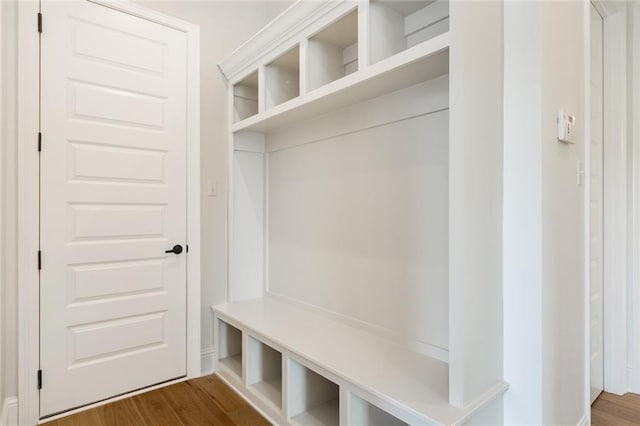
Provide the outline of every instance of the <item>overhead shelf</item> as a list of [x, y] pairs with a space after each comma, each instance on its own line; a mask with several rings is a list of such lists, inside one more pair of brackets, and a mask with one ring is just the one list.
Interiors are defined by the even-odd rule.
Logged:
[[232, 132], [249, 131], [265, 132], [289, 124], [317, 116], [335, 109], [369, 99], [447, 74], [449, 70], [449, 34], [445, 33], [434, 38], [361, 70], [329, 83], [316, 90], [307, 93], [236, 123], [232, 127]]

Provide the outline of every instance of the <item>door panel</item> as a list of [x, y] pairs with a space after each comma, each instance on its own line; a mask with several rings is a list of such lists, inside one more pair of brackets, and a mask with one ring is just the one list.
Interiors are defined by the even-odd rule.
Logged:
[[602, 392], [604, 380], [603, 339], [604, 328], [603, 317], [603, 264], [604, 247], [603, 232], [604, 204], [603, 181], [603, 55], [603, 19], [592, 4], [591, 6], [590, 30], [591, 36], [591, 102], [590, 180], [590, 329], [590, 388], [591, 403]]
[[41, 127], [44, 141], [41, 156], [41, 367], [44, 375], [40, 409], [42, 417], [186, 375], [186, 255], [164, 254], [175, 244], [186, 244], [186, 34], [97, 4], [86, 2], [42, 2], [44, 29], [41, 40]]

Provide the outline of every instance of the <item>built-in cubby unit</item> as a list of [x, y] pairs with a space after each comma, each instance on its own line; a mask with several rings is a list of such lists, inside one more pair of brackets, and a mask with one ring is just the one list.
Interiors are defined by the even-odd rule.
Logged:
[[257, 114], [258, 114], [259, 106], [258, 72], [255, 71], [237, 83], [233, 87], [233, 114], [234, 122], [241, 121]]
[[[227, 302], [212, 307], [216, 323], [231, 323], [243, 332], [245, 345], [243, 382], [233, 381], [221, 357], [215, 370], [275, 424], [402, 425], [458, 424], [476, 421], [492, 424], [500, 418], [501, 397], [508, 387], [502, 378], [501, 220], [502, 184], [502, 3], [476, 2], [366, 0], [340, 2], [300, 0], [219, 65], [231, 89], [257, 68], [264, 102], [256, 115], [229, 124], [229, 277]], [[268, 91], [282, 86], [282, 67], [299, 73], [299, 92]]]
[[240, 378], [242, 377], [242, 350], [243, 346], [242, 341], [242, 332], [237, 328], [221, 320], [218, 323], [217, 331], [218, 335], [218, 362], [226, 368], [230, 372]]
[[313, 90], [353, 73], [358, 70], [358, 13], [355, 9], [312, 36], [308, 39], [307, 56], [307, 69], [308, 89]]
[[278, 351], [248, 335], [247, 356], [247, 385], [258, 395], [263, 398], [279, 410], [282, 408], [282, 354]]
[[293, 425], [308, 426], [339, 426], [339, 386], [328, 379], [293, 360], [288, 360], [288, 388], [292, 390], [288, 396], [288, 415]]
[[408, 1], [400, 0], [372, 0], [370, 4], [370, 52], [371, 62], [375, 63], [444, 33], [449, 32], [449, 0], [412, 0]]
[[349, 422], [351, 425], [372, 426], [408, 426], [408, 424], [367, 401], [352, 393], [349, 397], [349, 405], [350, 409], [349, 418]]
[[266, 104], [267, 109], [271, 108], [299, 96], [300, 94], [300, 50], [298, 45], [277, 58], [265, 66]]

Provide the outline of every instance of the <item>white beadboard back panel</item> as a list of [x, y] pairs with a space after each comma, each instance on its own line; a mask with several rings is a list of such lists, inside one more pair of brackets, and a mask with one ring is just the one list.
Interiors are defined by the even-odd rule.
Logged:
[[[269, 154], [268, 183], [269, 269], [269, 292], [299, 301], [386, 331], [410, 342], [446, 350], [448, 346], [448, 109], [432, 108], [429, 113], [417, 106], [401, 117], [388, 122], [383, 116], [378, 121], [315, 141], [306, 140], [297, 145], [288, 144]], [[416, 87], [420, 92], [441, 90], [446, 84]], [[332, 112], [338, 121], [345, 111]], [[366, 104], [361, 106], [363, 115], [368, 113]], [[370, 100], [370, 109], [377, 103]]]

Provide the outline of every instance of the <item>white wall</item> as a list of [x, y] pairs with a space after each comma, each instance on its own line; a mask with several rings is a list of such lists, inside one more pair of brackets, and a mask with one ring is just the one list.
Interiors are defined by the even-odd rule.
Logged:
[[[576, 162], [584, 160], [583, 128], [586, 118], [584, 110], [584, 51], [587, 2], [506, 2], [505, 7], [505, 173], [504, 271], [505, 379], [511, 386], [505, 397], [505, 423], [510, 424], [534, 423], [553, 424], [577, 424], [585, 413], [585, 405], [584, 264], [584, 187], [576, 184]], [[559, 107], [576, 116], [579, 124], [576, 145], [564, 145], [556, 141], [556, 116]]]

